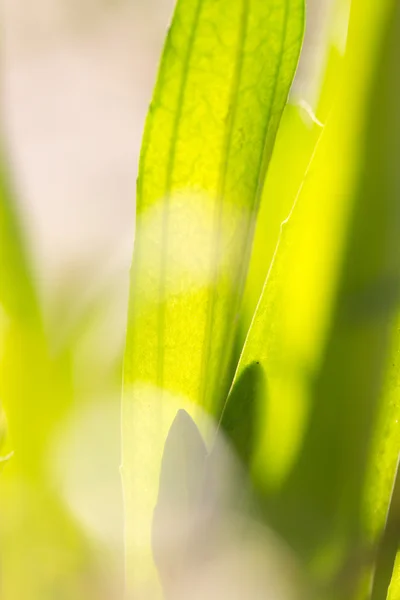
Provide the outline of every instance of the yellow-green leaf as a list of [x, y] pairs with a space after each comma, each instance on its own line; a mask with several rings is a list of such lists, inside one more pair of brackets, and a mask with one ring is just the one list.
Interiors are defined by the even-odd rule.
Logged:
[[[128, 580], [132, 581], [134, 569], [146, 579], [148, 571], [135, 561], [142, 555], [146, 564], [152, 561], [142, 549], [148, 547], [149, 523], [154, 502], [163, 443], [176, 409], [186, 403], [200, 405], [208, 412], [217, 413], [229, 385], [232, 350], [257, 211], [279, 121], [296, 68], [303, 35], [304, 0], [179, 0], [167, 39], [157, 83], [145, 130], [137, 190], [137, 222], [124, 372], [123, 431], [123, 474], [125, 495], [128, 551], [127, 570]], [[138, 540], [135, 519], [142, 523], [144, 539]]]
[[397, 555], [394, 571], [391, 583], [389, 589], [387, 600], [397, 600], [400, 596], [400, 550]]
[[263, 365], [268, 383], [268, 396], [264, 406], [263, 439], [254, 467], [256, 479], [275, 499], [270, 502], [270, 517], [307, 561], [314, 560], [314, 567], [320, 573], [330, 569], [359, 530], [359, 510], [369, 442], [378, 399], [391, 322], [396, 310], [396, 287], [400, 270], [398, 243], [400, 232], [396, 172], [387, 166], [394, 162], [396, 133], [388, 115], [394, 113], [379, 94], [384, 83], [381, 78], [380, 45], [386, 34], [385, 21], [394, 3], [368, 3], [353, 1], [344, 82], [339, 92], [337, 102], [326, 124], [297, 202], [282, 228], [280, 243], [242, 355], [237, 377], [248, 364], [257, 360]]

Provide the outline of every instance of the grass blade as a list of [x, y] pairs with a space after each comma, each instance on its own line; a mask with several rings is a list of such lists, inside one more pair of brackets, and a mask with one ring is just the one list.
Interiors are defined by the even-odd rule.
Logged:
[[[257, 360], [264, 366], [268, 383], [269, 414], [265, 416], [266, 431], [254, 469], [256, 478], [273, 499], [269, 505], [269, 516], [315, 572], [326, 572], [343, 559], [346, 547], [360, 535], [359, 512], [369, 444], [381, 387], [391, 327], [397, 306], [397, 290], [400, 259], [397, 245], [400, 234], [396, 169], [387, 168], [398, 154], [394, 123], [397, 93], [393, 84], [395, 75], [382, 81], [382, 61], [377, 68], [372, 58], [384, 36], [386, 17], [393, 6], [391, 2], [365, 6], [364, 2], [353, 2], [345, 77], [352, 85], [341, 88], [337, 104], [324, 130], [301, 195], [289, 218], [283, 223], [280, 244], [243, 352], [237, 375], [250, 363]], [[383, 97], [383, 89], [393, 91]], [[391, 97], [393, 104], [385, 104]]]
[[[143, 523], [150, 522], [164, 440], [177, 408], [168, 409], [168, 399], [177, 398], [178, 408], [185, 400], [218, 414], [231, 377], [229, 368], [256, 215], [277, 129], [297, 64], [303, 34], [304, 0], [179, 0], [167, 39], [157, 83], [144, 134], [137, 193], [137, 224], [124, 372], [123, 431], [123, 475], [126, 503], [128, 548], [133, 550], [128, 557], [128, 579], [135, 566], [134, 536], [134, 515]], [[145, 499], [136, 491], [144, 488], [144, 480], [149, 494]], [[138, 565], [138, 573], [146, 570]]]

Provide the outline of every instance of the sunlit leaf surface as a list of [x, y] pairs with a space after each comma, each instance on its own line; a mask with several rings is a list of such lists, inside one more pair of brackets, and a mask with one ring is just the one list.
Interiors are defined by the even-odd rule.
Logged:
[[[322, 38], [320, 46], [310, 45], [307, 49], [307, 34], [300, 63], [306, 76], [306, 83], [302, 78], [301, 67], [297, 74], [288, 102], [283, 113], [271, 161], [263, 191], [262, 200], [255, 231], [254, 243], [244, 297], [244, 315], [243, 334], [246, 333], [257, 305], [276, 246], [282, 221], [287, 217], [300, 187], [304, 179], [304, 175], [323, 127], [326, 122], [338, 93], [343, 76], [343, 66], [348, 24], [348, 13], [351, 0], [335, 0], [327, 12], [328, 16], [327, 30]], [[316, 59], [314, 55], [318, 54], [325, 67], [321, 73], [314, 73], [307, 64], [307, 54]], [[312, 106], [305, 101], [305, 93], [307, 89], [307, 77], [319, 91]], [[307, 27], [313, 31], [312, 15], [307, 20]], [[312, 4], [307, 8], [312, 13]], [[290, 177], [284, 175], [290, 172]]]
[[[125, 387], [123, 413], [123, 472], [126, 503], [128, 550], [133, 542], [134, 518], [146, 524], [154, 499], [163, 441], [174, 414], [168, 407], [169, 399], [175, 398], [178, 406], [183, 402], [195, 403], [217, 414], [229, 382], [229, 368], [256, 215], [279, 121], [296, 67], [302, 41], [304, 12], [303, 0], [233, 1], [179, 0], [168, 36], [144, 136], [138, 184], [136, 234], [124, 375]], [[134, 552], [127, 563], [128, 579], [135, 568]]]

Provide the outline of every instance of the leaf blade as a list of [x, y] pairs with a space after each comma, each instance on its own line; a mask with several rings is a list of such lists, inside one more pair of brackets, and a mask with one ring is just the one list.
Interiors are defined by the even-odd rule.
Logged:
[[[231, 377], [229, 367], [256, 212], [259, 204], [264, 174], [268, 164], [279, 121], [296, 67], [303, 34], [303, 0], [229, 0], [192, 2], [179, 0], [168, 36], [145, 132], [138, 179], [137, 223], [124, 370], [123, 429], [123, 474], [125, 490], [141, 487], [139, 481], [145, 479], [153, 494], [134, 508], [131, 503], [128, 511], [147, 515], [142, 521], [151, 519], [146, 507], [156, 493], [149, 481], [156, 481], [164, 439], [177, 408], [187, 403], [198, 404], [217, 415]], [[144, 457], [142, 467], [135, 459], [139, 448]], [[151, 449], [145, 449], [149, 439], [158, 441]], [[140, 422], [148, 434], [142, 435]]]
[[[281, 243], [244, 350], [238, 372], [251, 361], [258, 360], [263, 364], [268, 380], [269, 401], [284, 404], [287, 415], [291, 409], [290, 400], [305, 407], [304, 423], [299, 435], [300, 456], [295, 455], [274, 490], [261, 471], [270, 468], [272, 446], [270, 440], [261, 450], [256, 473], [269, 493], [276, 496], [269, 505], [270, 514], [277, 516], [278, 527], [298, 549], [307, 562], [315, 560], [314, 569], [329, 569], [348, 544], [360, 536], [359, 511], [367, 458], [367, 448], [373, 425], [383, 367], [383, 350], [387, 353], [390, 324], [396, 312], [398, 272], [400, 268], [398, 248], [399, 226], [396, 204], [397, 175], [385, 167], [398, 152], [394, 124], [394, 106], [386, 104], [382, 94], [389, 80], [380, 80], [385, 64], [380, 61], [381, 72], [372, 61], [364, 62], [364, 71], [360, 71], [356, 64], [363, 64], [362, 55], [374, 52], [381, 38], [383, 44], [387, 17], [393, 5], [389, 2], [366, 12], [364, 3], [354, 3], [347, 78], [356, 85], [341, 91], [338, 105], [325, 129], [303, 196], [283, 227]], [[304, 302], [305, 312], [296, 309], [295, 289]], [[377, 298], [389, 291], [387, 305], [381, 306]], [[373, 104], [369, 105], [371, 81]], [[310, 273], [313, 287], [307, 288]], [[324, 194], [325, 204], [321, 204], [321, 190]], [[342, 146], [343, 161], [337, 150]], [[353, 165], [347, 158], [354, 153]], [[337, 540], [331, 547], [329, 537]], [[305, 239], [312, 232], [311, 243]]]

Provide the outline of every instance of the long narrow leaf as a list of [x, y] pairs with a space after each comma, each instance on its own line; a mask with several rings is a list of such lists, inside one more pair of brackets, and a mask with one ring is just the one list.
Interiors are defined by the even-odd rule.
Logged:
[[[270, 506], [270, 517], [302, 555], [319, 573], [331, 569], [359, 528], [359, 510], [369, 442], [380, 389], [391, 321], [394, 316], [398, 275], [400, 268], [397, 243], [400, 236], [396, 189], [396, 174], [384, 166], [393, 160], [396, 135], [388, 120], [388, 107], [379, 108], [380, 72], [373, 59], [391, 3], [367, 4], [353, 1], [345, 85], [340, 93], [337, 107], [326, 125], [298, 202], [282, 228], [281, 240], [241, 360], [238, 372], [257, 359], [263, 365], [268, 383], [264, 441], [255, 465], [256, 476], [264, 488], [283, 486]], [[373, 85], [373, 107], [368, 105], [371, 74], [378, 72]], [[380, 295], [388, 301], [379, 302]]]
[[[144, 134], [137, 193], [137, 224], [124, 372], [123, 433], [123, 472], [126, 508], [128, 551], [127, 574], [130, 579], [138, 555], [146, 554], [134, 549], [135, 543], [146, 547], [151, 512], [154, 504], [163, 441], [176, 411], [167, 406], [174, 397], [178, 407], [187, 401], [203, 406], [207, 411], [218, 413], [230, 378], [229, 368], [256, 215], [279, 121], [295, 71], [302, 41], [304, 13], [303, 0], [179, 0], [167, 39], [154, 96]], [[145, 541], [138, 539], [134, 521], [143, 523]], [[145, 573], [144, 567], [136, 566], [137, 572]]]
[[387, 600], [397, 600], [400, 596], [400, 552], [399, 550], [397, 557], [393, 574], [391, 583], [389, 589]]

